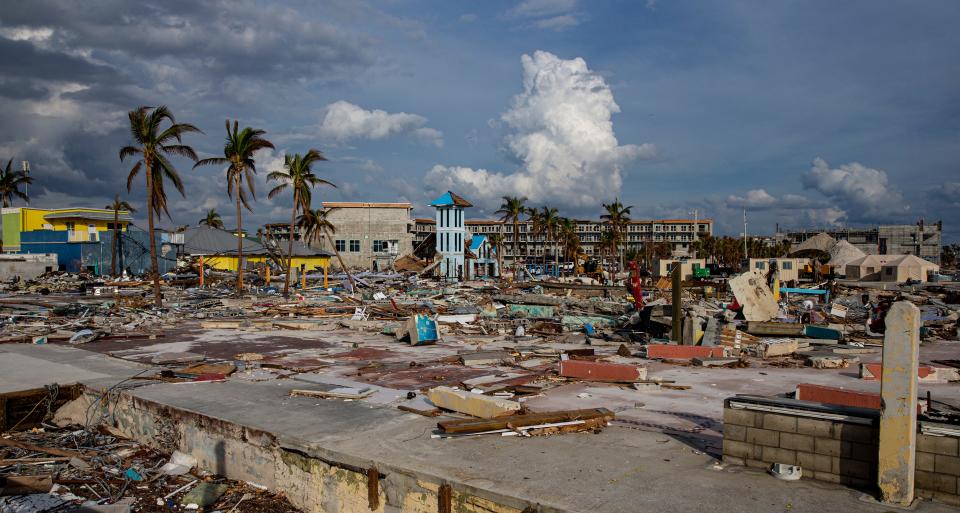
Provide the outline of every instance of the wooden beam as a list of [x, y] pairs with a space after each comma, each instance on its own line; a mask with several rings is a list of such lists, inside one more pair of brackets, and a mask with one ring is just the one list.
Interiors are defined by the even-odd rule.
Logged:
[[461, 419], [438, 422], [438, 426], [444, 433], [468, 433], [490, 431], [500, 429], [505, 429], [578, 420], [603, 419], [608, 421], [613, 420], [615, 416], [613, 412], [605, 408], [560, 411], [520, 415], [491, 419]]

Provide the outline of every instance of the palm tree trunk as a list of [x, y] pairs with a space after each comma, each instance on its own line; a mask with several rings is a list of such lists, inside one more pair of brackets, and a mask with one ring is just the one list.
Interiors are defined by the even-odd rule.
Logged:
[[355, 284], [355, 281], [348, 269], [345, 265], [339, 252], [336, 247], [336, 245], [330, 236], [329, 232], [324, 228], [323, 230], [324, 234], [334, 251], [339, 263], [347, 276], [351, 284]]
[[115, 209], [114, 223], [113, 230], [113, 236], [111, 246], [111, 276], [115, 278], [117, 274], [116, 272], [117, 236], [118, 232], [117, 228], [118, 220], [118, 210]]
[[515, 215], [513, 221], [513, 247], [514, 269], [515, 267], [514, 276], [514, 280], [518, 280], [519, 263], [519, 259], [518, 246], [519, 242], [518, 221]]
[[290, 279], [292, 267], [293, 238], [298, 198], [298, 190], [294, 187], [294, 198], [291, 216], [290, 227], [288, 239], [288, 254], [284, 287], [283, 293], [284, 297], [288, 297]]
[[238, 293], [243, 293], [243, 242], [241, 216], [241, 206], [240, 189], [241, 185], [239, 172], [236, 179], [237, 194], [236, 204], [237, 224], [238, 252], [237, 265], [238, 263], [238, 271], [236, 288]]
[[153, 283], [155, 307], [162, 308], [162, 301], [159, 280], [159, 274], [156, 241], [154, 231], [155, 230], [153, 217], [154, 207], [154, 185], [152, 177], [152, 161], [145, 158], [147, 187], [148, 223], [150, 247], [151, 265], [151, 270]]

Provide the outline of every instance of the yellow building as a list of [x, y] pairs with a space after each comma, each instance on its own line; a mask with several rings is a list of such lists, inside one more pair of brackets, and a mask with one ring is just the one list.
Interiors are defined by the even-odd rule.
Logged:
[[[107, 209], [81, 208], [46, 209], [28, 207], [2, 208], [2, 229], [3, 251], [16, 252], [21, 250], [21, 234], [26, 232], [45, 231], [67, 232], [65, 242], [99, 242], [100, 233], [112, 230], [114, 222], [114, 211]], [[125, 232], [132, 219], [128, 211], [119, 211], [117, 217], [120, 230]]]
[[[204, 258], [204, 265], [217, 270], [234, 271], [238, 270], [237, 245], [237, 236], [231, 232], [205, 226], [187, 228], [183, 234], [183, 251], [186, 256]], [[308, 273], [319, 270], [328, 270], [332, 254], [324, 250], [309, 248], [298, 242], [294, 242], [294, 255], [291, 266], [296, 270]], [[267, 249], [257, 240], [245, 238], [243, 244], [243, 256], [247, 268], [259, 264], [269, 263], [270, 259]], [[281, 243], [281, 253], [285, 253], [285, 243]]]

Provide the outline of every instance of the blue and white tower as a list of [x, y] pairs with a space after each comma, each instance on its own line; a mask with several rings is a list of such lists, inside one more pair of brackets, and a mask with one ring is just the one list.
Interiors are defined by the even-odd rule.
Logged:
[[466, 276], [466, 270], [464, 266], [466, 234], [464, 215], [464, 209], [473, 205], [463, 198], [449, 191], [429, 204], [437, 209], [436, 228], [436, 250], [440, 257], [439, 272], [441, 277], [448, 280], [460, 280]]

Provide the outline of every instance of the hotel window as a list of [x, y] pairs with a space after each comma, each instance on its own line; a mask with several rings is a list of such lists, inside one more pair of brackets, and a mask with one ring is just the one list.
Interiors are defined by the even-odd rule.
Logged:
[[350, 240], [350, 252], [360, 252], [360, 240]]
[[345, 252], [346, 250], [346, 241], [344, 240], [336, 240], [335, 243], [336, 250], [339, 252]]

